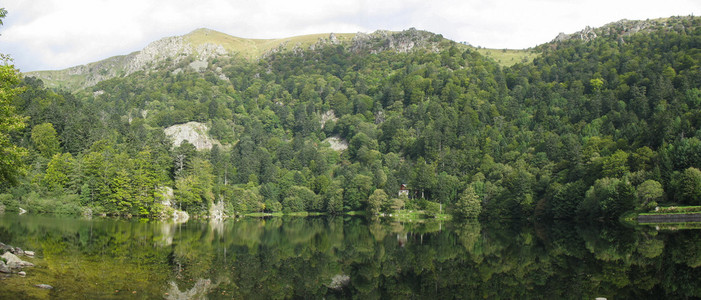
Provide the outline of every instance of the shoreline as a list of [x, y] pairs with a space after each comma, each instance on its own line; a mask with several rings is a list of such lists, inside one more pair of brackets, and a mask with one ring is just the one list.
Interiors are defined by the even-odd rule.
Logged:
[[697, 222], [701, 222], [701, 213], [664, 213], [660, 214], [639, 214], [637, 217], [637, 221], [639, 224], [662, 223], [680, 223]]

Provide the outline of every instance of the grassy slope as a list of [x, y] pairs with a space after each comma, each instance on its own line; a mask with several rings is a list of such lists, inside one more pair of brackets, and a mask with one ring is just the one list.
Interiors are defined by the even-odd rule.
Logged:
[[517, 63], [522, 62], [531, 62], [539, 55], [536, 51], [526, 49], [522, 50], [504, 49], [496, 49], [480, 48], [475, 50], [482, 55], [492, 59], [502, 66], [505, 67], [509, 67]]
[[[217, 44], [221, 45], [228, 51], [238, 53], [244, 57], [250, 59], [257, 59], [267, 52], [282, 45], [285, 50], [291, 50], [296, 46], [305, 48], [310, 46], [322, 39], [329, 39], [330, 33], [315, 34], [276, 39], [249, 39], [231, 36], [220, 32], [208, 29], [198, 29], [185, 36], [186, 40], [196, 47], [206, 43]], [[349, 41], [356, 35], [351, 33], [340, 33], [335, 35], [339, 42]]]

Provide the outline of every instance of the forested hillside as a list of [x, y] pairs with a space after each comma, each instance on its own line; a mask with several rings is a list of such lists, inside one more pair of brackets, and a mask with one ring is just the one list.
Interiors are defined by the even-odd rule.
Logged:
[[[156, 217], [176, 207], [194, 214], [206, 214], [219, 202], [229, 216], [253, 212], [325, 212], [336, 214], [349, 211], [390, 212], [400, 208], [425, 210], [432, 214], [446, 208], [467, 216], [479, 212], [483, 218], [615, 218], [625, 211], [650, 208], [663, 203], [698, 204], [701, 199], [701, 82], [701, 18], [680, 17], [644, 22], [622, 22], [539, 46], [536, 59], [506, 67], [472, 49], [426, 32], [412, 30], [367, 38], [364, 43], [328, 43], [274, 52], [255, 61], [234, 55], [211, 58], [204, 63], [193, 56], [177, 61], [163, 60], [155, 68], [100, 82], [86, 89], [77, 91], [49, 90], [37, 78], [25, 77], [20, 85], [27, 90], [13, 99], [18, 114], [29, 117], [26, 128], [13, 135], [14, 143], [29, 150], [19, 185], [2, 184], [0, 199], [8, 210], [20, 207], [38, 212], [130, 214]], [[218, 141], [210, 150], [197, 150], [188, 142], [174, 148], [163, 128], [192, 121], [206, 124], [210, 135]], [[403, 52], [397, 45], [408, 41], [417, 46]], [[403, 183], [409, 190], [409, 198], [397, 196]], [[331, 143], [347, 143], [347, 149], [331, 148]]]

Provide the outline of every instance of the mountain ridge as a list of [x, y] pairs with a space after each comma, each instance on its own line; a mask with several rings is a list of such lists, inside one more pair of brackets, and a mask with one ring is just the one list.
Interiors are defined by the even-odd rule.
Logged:
[[[441, 42], [448, 41], [459, 47], [473, 47], [443, 38], [442, 35], [412, 28], [402, 31], [377, 30], [371, 33], [320, 33], [273, 39], [242, 38], [207, 28], [198, 28], [184, 35], [167, 37], [151, 42], [141, 50], [124, 55], [113, 56], [99, 61], [60, 70], [47, 70], [27, 72], [23, 75], [36, 77], [42, 80], [47, 87], [74, 90], [87, 88], [107, 79], [126, 76], [139, 71], [147, 71], [170, 59], [172, 64], [176, 64], [185, 58], [190, 57], [200, 61], [223, 56], [236, 56], [249, 60], [260, 59], [277, 52], [310, 49], [327, 45], [344, 44], [352, 50], [373, 53], [388, 51], [406, 52], [416, 48], [423, 48], [436, 53]], [[550, 42], [539, 45], [534, 49], [510, 50], [504, 49], [474, 48], [477, 52], [494, 60], [503, 66], [509, 66], [516, 63], [530, 61], [545, 47], [571, 40], [581, 40], [588, 42], [600, 36], [612, 38], [622, 41], [624, 37], [641, 32], [651, 32], [659, 29], [684, 31], [686, 21], [691, 20], [692, 16], [678, 16], [674, 17], [643, 20], [630, 20], [624, 19], [593, 28], [588, 26], [581, 30], [570, 34], [560, 33]]]
[[199, 28], [181, 36], [166, 37], [150, 43], [141, 50], [124, 55], [114, 56], [95, 62], [59, 70], [32, 71], [23, 74], [42, 79], [47, 87], [75, 90], [92, 86], [103, 80], [125, 76], [140, 71], [146, 71], [169, 59], [175, 64], [188, 57], [204, 61], [211, 58], [226, 56], [237, 56], [249, 60], [258, 59], [279, 51], [294, 51], [298, 49], [313, 49], [320, 46], [338, 44], [346, 44], [356, 50], [373, 52], [373, 47], [378, 47], [375, 52], [394, 50], [401, 52], [409, 51], [415, 47], [424, 47], [437, 51], [436, 43], [445, 40], [441, 35], [413, 29], [397, 32], [378, 30], [372, 33], [324, 33], [304, 35], [275, 39], [252, 39], [237, 37], [207, 28]]

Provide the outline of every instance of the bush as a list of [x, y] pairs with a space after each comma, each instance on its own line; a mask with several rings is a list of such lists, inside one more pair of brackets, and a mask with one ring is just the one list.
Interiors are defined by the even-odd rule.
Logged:
[[426, 201], [424, 211], [427, 216], [432, 217], [436, 217], [440, 212], [441, 205], [439, 203], [428, 201]]
[[5, 209], [5, 211], [14, 212], [19, 211], [19, 202], [17, 198], [10, 194], [0, 194], [0, 204], [4, 205]]
[[28, 194], [25, 202], [27, 207], [25, 209], [31, 213], [46, 214], [80, 215], [82, 211], [80, 204], [80, 200], [78, 195], [71, 194], [47, 198], [42, 196], [35, 192]]

